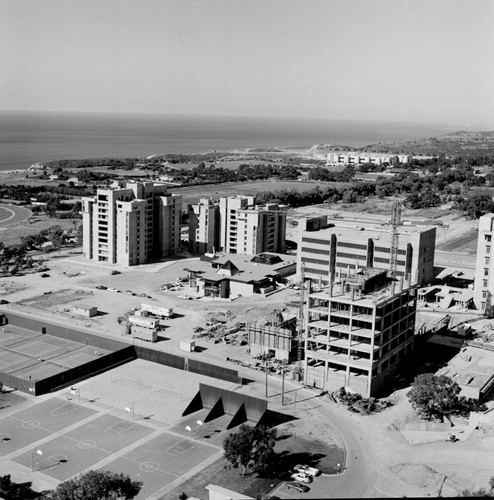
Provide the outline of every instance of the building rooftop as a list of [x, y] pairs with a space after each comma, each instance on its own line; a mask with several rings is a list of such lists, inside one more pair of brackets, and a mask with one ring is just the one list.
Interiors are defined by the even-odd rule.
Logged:
[[[389, 246], [391, 242], [391, 225], [387, 222], [380, 223], [365, 222], [365, 226], [357, 222], [353, 223], [348, 221], [343, 222], [336, 219], [328, 219], [328, 223], [331, 227], [325, 227], [321, 229], [312, 231], [302, 231], [314, 234], [318, 239], [323, 238], [327, 235], [335, 234], [343, 239], [350, 240], [360, 239], [360, 244], [365, 244], [364, 239], [371, 238], [375, 240], [381, 240], [384, 244]], [[398, 231], [399, 235], [412, 235], [419, 234], [432, 229], [432, 227], [420, 226], [398, 226]]]
[[485, 386], [494, 375], [494, 351], [486, 349], [482, 349], [468, 346], [463, 348], [457, 355], [450, 360], [447, 366], [440, 369], [438, 373], [449, 377], [455, 381], [461, 388], [473, 388], [480, 389]]
[[395, 295], [406, 289], [410, 288], [410, 283], [402, 280], [394, 280], [386, 276], [386, 271], [370, 268], [363, 268], [354, 272], [349, 276], [340, 276], [330, 285], [319, 286], [316, 284], [312, 285], [311, 297], [316, 298], [337, 300], [350, 303], [357, 302], [362, 305], [371, 306], [387, 301]]
[[[201, 278], [212, 281], [220, 281], [227, 277], [239, 282], [248, 282], [259, 281], [270, 275], [275, 275], [280, 270], [289, 266], [295, 266], [296, 262], [295, 258], [282, 254], [276, 254], [269, 253], [276, 262], [272, 264], [252, 261], [256, 256], [251, 255], [233, 254], [226, 254], [216, 259], [209, 261], [200, 261], [191, 263], [187, 271], [197, 273]], [[231, 274], [220, 273], [225, 270], [230, 271]], [[271, 259], [267, 258], [268, 262]]]

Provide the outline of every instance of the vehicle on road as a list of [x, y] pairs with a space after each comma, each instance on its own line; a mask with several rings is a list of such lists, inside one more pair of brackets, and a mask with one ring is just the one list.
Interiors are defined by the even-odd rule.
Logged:
[[108, 288], [107, 290], [112, 292], [121, 293], [121, 290], [117, 288]]
[[41, 274], [41, 278], [45, 278], [50, 277], [50, 275], [46, 273], [42, 273], [44, 274]]
[[311, 489], [307, 486], [299, 482], [293, 481], [294, 482], [289, 482], [285, 483], [285, 486], [289, 489], [294, 489], [302, 493], [306, 493]]
[[107, 290], [107, 287], [103, 285], [99, 285], [95, 287], [97, 288], [95, 289], [103, 290]]
[[293, 474], [292, 473], [291, 478], [292, 480], [299, 481], [303, 483], [308, 483], [312, 482], [312, 477], [308, 475], [303, 472], [297, 472]]
[[186, 300], [192, 300], [192, 297], [188, 295], [178, 295], [178, 299], [179, 298]]
[[305, 464], [303, 465], [297, 464], [294, 468], [295, 471], [304, 473], [307, 475], [314, 477], [320, 475], [321, 471], [318, 469]]
[[113, 270], [109, 273], [112, 275], [117, 275], [121, 274], [121, 272], [117, 270]]

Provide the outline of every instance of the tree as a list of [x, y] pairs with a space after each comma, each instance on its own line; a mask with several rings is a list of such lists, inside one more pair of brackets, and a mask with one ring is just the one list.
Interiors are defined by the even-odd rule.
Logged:
[[243, 467], [242, 476], [245, 476], [247, 468], [252, 460], [255, 464], [255, 471], [264, 472], [272, 462], [275, 454], [274, 449], [276, 434], [276, 429], [270, 429], [263, 427], [254, 428], [248, 425], [242, 424], [237, 433], [232, 433], [224, 439], [223, 445], [226, 459], [236, 468], [240, 465]]
[[481, 489], [471, 491], [469, 490], [464, 490], [462, 491], [460, 496], [463, 497], [494, 497], [494, 476], [491, 476], [490, 480], [489, 481], [489, 487], [488, 489], [484, 488], [479, 488]]
[[24, 500], [37, 499], [42, 497], [43, 493], [39, 493], [31, 489], [32, 482], [16, 483], [11, 480], [11, 475], [0, 476], [0, 497], [10, 500]]
[[139, 481], [132, 481], [128, 475], [116, 473], [110, 471], [92, 470], [59, 484], [57, 488], [47, 496], [48, 499], [55, 500], [71, 500], [75, 499], [94, 500], [118, 500], [123, 499], [127, 500], [132, 499], [140, 492], [143, 483]]
[[443, 422], [444, 417], [456, 412], [460, 403], [458, 395], [461, 390], [457, 383], [447, 376], [441, 375], [436, 375], [429, 373], [416, 376], [412, 388], [407, 394], [407, 396], [417, 413], [428, 420], [436, 418]]

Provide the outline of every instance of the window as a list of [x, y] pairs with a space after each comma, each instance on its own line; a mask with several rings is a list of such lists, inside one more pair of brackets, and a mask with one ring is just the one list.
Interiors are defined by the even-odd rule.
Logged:
[[489, 234], [485, 235], [485, 241], [487, 242], [491, 242], [491, 235], [487, 235]]
[[486, 268], [484, 270], [484, 276], [488, 276], [489, 274], [489, 270], [490, 269]]
[[490, 261], [489, 257], [485, 257], [485, 265], [488, 266], [489, 266], [489, 261]]
[[488, 284], [488, 280], [483, 280], [483, 288], [487, 288]]
[[487, 291], [483, 291], [482, 294], [482, 299], [486, 299], [487, 297]]
[[485, 249], [485, 253], [488, 254], [490, 254], [491, 247], [490, 245], [486, 245]]

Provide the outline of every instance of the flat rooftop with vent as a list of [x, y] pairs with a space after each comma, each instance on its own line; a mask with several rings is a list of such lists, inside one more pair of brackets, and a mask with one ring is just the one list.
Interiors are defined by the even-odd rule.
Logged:
[[[299, 232], [297, 262], [297, 275], [327, 283], [333, 280], [338, 270], [347, 272], [365, 268], [389, 270], [391, 263], [391, 252], [393, 241], [393, 233], [391, 224], [379, 225], [366, 224], [365, 228], [334, 220], [329, 220], [327, 216], [303, 219], [299, 221]], [[396, 252], [396, 276], [420, 285], [430, 284], [434, 277], [434, 259], [436, 232], [435, 226], [427, 228], [397, 225], [396, 230], [397, 241]]]
[[447, 365], [439, 370], [438, 374], [447, 376], [454, 380], [461, 388], [460, 396], [473, 399], [481, 402], [487, 400], [489, 396], [494, 390], [494, 343], [486, 343], [478, 341], [478, 343], [472, 342], [472, 345], [462, 348], [460, 352], [449, 361]]

